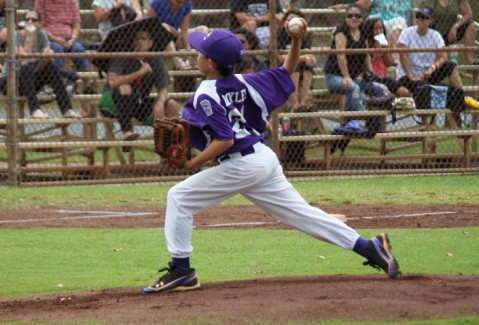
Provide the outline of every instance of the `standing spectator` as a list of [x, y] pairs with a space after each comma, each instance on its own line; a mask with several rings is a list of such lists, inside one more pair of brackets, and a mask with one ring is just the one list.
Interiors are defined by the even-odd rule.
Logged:
[[[358, 54], [349, 54], [342, 53], [338, 54], [329, 54], [324, 68], [325, 76], [325, 85], [331, 92], [345, 94], [346, 96], [346, 102], [345, 106], [347, 111], [357, 111], [365, 109], [360, 92], [361, 88], [368, 94], [379, 97], [386, 96], [389, 94], [387, 87], [381, 84], [372, 82], [367, 82], [360, 77], [360, 73], [367, 69], [372, 69], [372, 65], [370, 56], [364, 53]], [[367, 41], [361, 31], [364, 14], [363, 8], [358, 3], [351, 3], [346, 10], [346, 14], [345, 21], [336, 28], [331, 48], [339, 50], [352, 49], [361, 49], [368, 48]], [[355, 132], [360, 132], [364, 131], [359, 122], [353, 118], [352, 120], [346, 121], [345, 128], [349, 128]]]
[[[52, 59], [44, 59], [29, 58], [20, 60], [19, 85], [19, 92], [27, 98], [30, 112], [32, 118], [41, 119], [46, 119], [50, 116], [42, 111], [36, 93], [44, 86], [49, 84], [52, 88], [57, 102], [63, 117], [68, 118], [80, 118], [81, 116], [74, 111], [69, 97], [66, 91], [60, 68], [52, 63]], [[40, 15], [34, 11], [27, 11], [25, 18], [25, 25], [19, 30], [15, 32], [18, 54], [42, 53], [49, 54], [53, 52], [49, 45], [48, 38], [41, 27]]]
[[[426, 0], [433, 7], [435, 14], [432, 28], [437, 30], [443, 37], [446, 46], [457, 42], [464, 38], [464, 45], [468, 47], [475, 46], [475, 40], [477, 28], [472, 18], [472, 10], [468, 0]], [[473, 51], [467, 51], [465, 54], [466, 62], [469, 64], [479, 64], [479, 61], [475, 61]], [[462, 16], [458, 21], [458, 15]]]
[[[50, 46], [55, 53], [63, 53], [67, 52], [78, 53], [85, 53], [86, 51], [84, 47], [79, 40], [79, 36], [81, 25], [81, 20], [79, 7], [77, 0], [35, 0], [35, 11], [39, 13], [43, 20], [44, 27], [50, 41]], [[90, 63], [87, 58], [74, 58], [72, 60], [75, 66], [78, 71], [89, 71]], [[92, 94], [96, 93], [92, 87], [91, 82], [89, 78], [83, 78], [84, 85], [83, 94]], [[62, 68], [65, 66], [65, 58], [59, 58], [55, 60], [55, 64]]]
[[438, 49], [437, 52], [404, 52], [400, 53], [400, 63], [397, 69], [397, 77], [400, 84], [414, 93], [420, 85], [426, 83], [436, 85], [440, 84], [447, 76], [451, 86], [462, 88], [462, 81], [455, 63], [449, 61], [446, 52], [439, 50], [445, 46], [443, 38], [438, 31], [429, 28], [433, 21], [434, 11], [429, 5], [421, 5], [416, 13], [416, 25], [409, 27], [402, 32], [398, 41], [399, 48], [407, 48], [411, 49], [424, 48], [433, 48]]
[[[257, 55], [245, 54], [240, 62], [235, 65], [235, 72], [240, 74], [255, 72], [262, 70], [268, 67], [268, 62], [266, 58], [259, 58]], [[243, 51], [251, 51], [258, 50], [259, 40], [257, 36], [253, 33], [243, 28], [239, 28], [233, 31], [233, 32], [240, 41], [243, 47]]]
[[[178, 104], [172, 99], [168, 98], [168, 87], [169, 79], [168, 70], [163, 60], [159, 57], [148, 57], [146, 58], [113, 58], [110, 63], [107, 76], [108, 87], [113, 90], [112, 96], [117, 110], [119, 123], [123, 134], [122, 140], [132, 141], [138, 138], [139, 134], [133, 132], [132, 118], [136, 118], [144, 122], [148, 117], [160, 118], [166, 116], [174, 117], [178, 115]], [[133, 47], [135, 52], [149, 52], [154, 44], [150, 34], [145, 31], [139, 31], [134, 41]], [[151, 89], [154, 85], [159, 96], [155, 99], [149, 97]]]
[[[406, 97], [410, 95], [408, 90], [400, 85], [395, 79], [388, 77], [388, 67], [392, 65], [392, 54], [389, 52], [372, 52], [370, 55], [372, 63], [372, 71], [366, 71], [364, 75], [365, 80], [378, 82], [386, 85], [390, 91], [400, 97]], [[369, 48], [388, 48], [386, 33], [382, 19], [378, 17], [372, 17], [367, 19], [363, 27], [363, 32], [367, 40]]]
[[141, 6], [138, 0], [93, 0], [92, 7], [94, 11], [93, 14], [98, 26], [98, 27], [102, 42], [105, 39], [111, 29], [123, 23], [133, 20], [137, 20], [142, 18], [143, 14]]
[[[299, 62], [295, 73], [291, 76], [295, 85], [295, 91], [289, 96], [288, 103], [292, 112], [305, 108], [309, 100], [309, 92], [311, 88], [313, 79], [314, 69], [316, 62], [316, 57], [312, 54], [301, 54], [299, 57]], [[283, 27], [280, 28], [278, 32], [278, 48], [282, 50], [291, 48], [291, 40], [286, 31], [286, 24], [292, 19], [296, 17], [306, 18], [299, 8], [290, 8], [285, 14]], [[304, 37], [301, 45], [301, 49], [311, 49], [311, 39], [309, 34]], [[285, 55], [279, 55], [278, 57], [279, 63], [283, 63], [287, 56]]]
[[[150, 3], [150, 7], [146, 15], [158, 17], [159, 21], [168, 25], [171, 26], [170, 31], [178, 33], [178, 38], [176, 44], [172, 40], [164, 50], [170, 52], [176, 52], [176, 48], [183, 49], [190, 49], [190, 46], [187, 40], [189, 33], [196, 31], [199, 32], [208, 33], [208, 27], [201, 25], [190, 29], [190, 17], [193, 6], [191, 0], [152, 0]], [[175, 55], [172, 58], [175, 70], [187, 70], [192, 69], [193, 65], [188, 58], [180, 57]]]
[[[270, 43], [270, 27], [269, 0], [230, 0], [230, 8], [231, 12], [230, 16], [231, 30], [234, 30], [240, 27], [242, 27], [254, 33], [258, 36], [260, 42], [259, 44], [259, 48], [268, 48]], [[278, 29], [282, 24], [284, 15], [282, 7], [279, 0], [276, 0], [276, 18]]]

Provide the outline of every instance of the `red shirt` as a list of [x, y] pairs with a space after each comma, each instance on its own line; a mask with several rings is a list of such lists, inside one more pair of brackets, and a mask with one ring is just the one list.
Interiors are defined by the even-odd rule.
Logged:
[[[372, 69], [374, 73], [382, 77], [383, 77], [387, 76], [388, 72], [388, 68], [385, 63], [383, 55], [383, 53], [377, 53], [375, 54], [377, 55], [373, 54], [372, 61]], [[380, 45], [375, 45], [375, 48], [382, 48], [382, 46]]]
[[67, 40], [71, 38], [73, 33], [73, 23], [77, 22], [81, 22], [80, 12], [78, 2], [75, 0], [35, 0], [35, 10], [41, 15], [44, 28], [54, 36], [61, 37]]

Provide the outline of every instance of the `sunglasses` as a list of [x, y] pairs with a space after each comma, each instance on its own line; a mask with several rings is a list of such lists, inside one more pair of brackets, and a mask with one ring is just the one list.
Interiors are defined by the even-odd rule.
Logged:
[[38, 19], [36, 18], [30, 18], [26, 17], [25, 20], [25, 21], [30, 22], [38, 22]]
[[421, 13], [416, 13], [415, 17], [417, 18], [415, 19], [423, 20], [427, 20], [432, 18], [430, 17], [428, 17]]
[[349, 19], [353, 19], [353, 18], [357, 19], [361, 19], [363, 17], [362, 14], [348, 14], [345, 16]]

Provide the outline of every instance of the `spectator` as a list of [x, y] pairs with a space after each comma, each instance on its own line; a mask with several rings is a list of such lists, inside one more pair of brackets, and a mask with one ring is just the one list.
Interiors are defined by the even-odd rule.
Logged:
[[[365, 0], [367, 8], [367, 2], [371, 2], [369, 16], [378, 16], [383, 20], [387, 35], [389, 35], [388, 41], [390, 42], [390, 48], [397, 48], [397, 44], [399, 36], [404, 29], [408, 27], [408, 22], [410, 22], [413, 9], [413, 0], [404, 0], [400, 1], [394, 0]], [[397, 54], [393, 54], [393, 64], [395, 65], [399, 64], [399, 57]]]
[[[295, 91], [289, 97], [288, 102], [291, 111], [302, 110], [307, 106], [309, 99], [309, 92], [311, 88], [313, 79], [314, 69], [316, 62], [316, 57], [312, 54], [301, 54], [299, 58], [299, 62], [295, 73], [291, 76], [295, 85]], [[291, 44], [291, 39], [286, 32], [285, 25], [292, 19], [296, 17], [305, 18], [303, 13], [298, 8], [290, 8], [285, 14], [283, 27], [280, 28], [278, 32], [278, 48], [285, 50], [290, 48]], [[306, 35], [302, 40], [301, 49], [311, 49], [311, 40], [310, 35]], [[277, 57], [280, 64], [282, 64], [286, 58], [286, 55], [282, 54]]]
[[440, 84], [447, 76], [451, 85], [462, 89], [462, 81], [455, 63], [449, 61], [446, 52], [439, 50], [445, 46], [443, 39], [439, 32], [430, 28], [430, 26], [433, 22], [434, 10], [429, 5], [421, 5], [416, 13], [416, 25], [408, 28], [402, 32], [398, 41], [399, 48], [407, 48], [411, 49], [420, 48], [437, 48], [438, 52], [404, 52], [400, 53], [400, 63], [397, 69], [397, 74], [398, 82], [412, 92], [415, 92], [420, 85], [426, 83], [435, 85]]
[[[472, 18], [472, 10], [468, 0], [426, 0], [433, 7], [435, 14], [432, 28], [437, 30], [443, 37], [446, 46], [457, 42], [464, 38], [464, 46], [471, 47], [475, 46], [475, 40], [477, 28]], [[465, 54], [466, 62], [469, 64], [479, 64], [479, 61], [475, 61], [473, 51], [467, 51]], [[457, 18], [459, 14], [462, 15], [460, 19]]]
[[[169, 79], [168, 70], [163, 60], [159, 57], [149, 57], [147, 58], [113, 58], [110, 63], [107, 80], [109, 88], [113, 90], [112, 96], [117, 110], [123, 140], [131, 141], [138, 138], [139, 134], [133, 132], [133, 127], [131, 121], [133, 117], [145, 122], [148, 117], [160, 118], [166, 116], [172, 117], [178, 115], [178, 103], [172, 99], [168, 98], [168, 87]], [[153, 41], [150, 34], [145, 31], [139, 31], [134, 41], [133, 47], [135, 52], [149, 52], [153, 45]], [[157, 90], [159, 96], [155, 99], [149, 97], [151, 89], [154, 85]]]
[[[43, 20], [44, 27], [50, 41], [50, 46], [55, 53], [63, 53], [67, 52], [78, 53], [86, 53], [85, 49], [79, 40], [79, 36], [81, 25], [81, 20], [79, 7], [77, 0], [35, 0], [35, 11], [39, 13]], [[75, 66], [78, 71], [89, 71], [90, 63], [87, 58], [74, 58], [72, 60]], [[96, 93], [92, 86], [91, 82], [89, 78], [83, 78], [84, 85], [83, 94], [92, 94]], [[65, 66], [65, 58], [59, 58], [55, 60], [55, 64], [62, 68]]]
[[[30, 112], [32, 118], [41, 119], [46, 119], [50, 117], [40, 109], [39, 101], [36, 94], [43, 86], [50, 85], [54, 91], [55, 97], [63, 117], [68, 118], [80, 118], [81, 116], [74, 111], [69, 97], [66, 91], [60, 68], [52, 63], [52, 59], [45, 59], [28, 58], [20, 60], [19, 83], [19, 92], [27, 98]], [[41, 27], [40, 15], [34, 11], [28, 11], [25, 16], [25, 22], [24, 27], [15, 32], [18, 54], [43, 53], [48, 54], [53, 52], [49, 45], [48, 38], [46, 34]]]
[[0, 0], [0, 46], [2, 50], [4, 49], [7, 39], [6, 19], [5, 12], [5, 8], [6, 0]]
[[138, 0], [93, 0], [92, 7], [94, 12], [93, 13], [95, 19], [98, 24], [99, 33], [102, 41], [104, 40], [112, 28], [129, 21], [141, 19], [143, 16], [142, 8]]
[[[360, 73], [367, 69], [372, 69], [371, 59], [369, 55], [365, 54], [349, 54], [342, 53], [338, 54], [329, 54], [324, 68], [325, 76], [325, 85], [331, 92], [345, 94], [346, 96], [346, 102], [345, 106], [347, 111], [357, 111], [365, 109], [360, 92], [361, 88], [368, 94], [379, 97], [386, 96], [390, 93], [384, 85], [372, 82], [367, 82], [360, 77]], [[360, 49], [369, 48], [364, 36], [361, 31], [364, 14], [363, 8], [358, 3], [351, 3], [346, 10], [346, 14], [345, 21], [336, 28], [331, 48], [339, 50], [352, 49]], [[354, 119], [346, 121], [345, 128], [351, 128], [351, 131], [355, 131], [360, 132], [364, 131], [358, 121]]]
[[[241, 74], [254, 72], [262, 70], [268, 67], [268, 63], [267, 59], [263, 58], [259, 58], [255, 55], [245, 54], [240, 62], [236, 64], [235, 68], [235, 72]], [[258, 50], [259, 40], [255, 34], [243, 28], [237, 28], [232, 32], [237, 36], [241, 43], [244, 51], [251, 51]]]
[[[375, 16], [379, 17], [383, 20], [387, 35], [389, 35], [388, 40], [390, 44], [390, 48], [397, 48], [397, 41], [402, 30], [408, 27], [408, 23], [410, 19], [413, 8], [413, 0], [406, 0], [402, 1], [392, 0], [358, 0], [356, 3], [360, 5], [364, 8], [369, 11], [369, 16], [371, 17]], [[395, 53], [393, 56], [393, 64], [396, 65], [399, 63], [399, 57]], [[330, 7], [337, 10], [342, 9], [345, 5], [338, 5]]]
[[[382, 52], [372, 52], [370, 55], [372, 63], [372, 71], [366, 71], [364, 75], [365, 80], [378, 82], [386, 85], [390, 91], [400, 97], [406, 97], [410, 95], [408, 89], [401, 86], [395, 79], [388, 77], [388, 67], [392, 65], [393, 61], [391, 53]], [[382, 19], [378, 17], [372, 17], [367, 19], [363, 27], [363, 32], [367, 40], [369, 48], [388, 48], [386, 33]]]
[[[259, 39], [259, 48], [268, 48], [270, 43], [270, 27], [269, 0], [244, 0], [240, 1], [236, 0], [230, 0], [230, 8], [231, 12], [230, 16], [231, 30], [234, 30], [240, 27], [242, 27], [256, 34]], [[279, 0], [276, 0], [276, 17], [278, 28], [282, 25], [283, 18], [284, 16], [282, 7]]]
[[[171, 26], [170, 31], [178, 33], [178, 37], [177, 42], [170, 42], [164, 51], [172, 52], [176, 52], [176, 48], [183, 49], [190, 49], [190, 46], [187, 40], [189, 33], [197, 31], [198, 32], [208, 33], [208, 27], [201, 25], [190, 29], [190, 15], [193, 8], [192, 2], [189, 0], [152, 0], [150, 3], [150, 7], [147, 13], [147, 16], [157, 16], [160, 22]], [[193, 65], [190, 59], [176, 56], [172, 57], [174, 68], [177, 70], [185, 70], [192, 69]]]

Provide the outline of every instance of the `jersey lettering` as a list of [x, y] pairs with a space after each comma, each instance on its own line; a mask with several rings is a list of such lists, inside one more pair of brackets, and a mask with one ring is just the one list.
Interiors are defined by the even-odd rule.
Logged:
[[223, 95], [222, 96], [223, 99], [225, 103], [225, 106], [229, 106], [235, 104], [242, 103], [245, 101], [247, 93], [245, 88], [240, 91], [238, 92], [230, 92]]
[[230, 122], [232, 122], [232, 129], [235, 134], [235, 138], [240, 139], [252, 134], [245, 128], [246, 121], [240, 112], [236, 108], [232, 110], [231, 110], [228, 115]]

